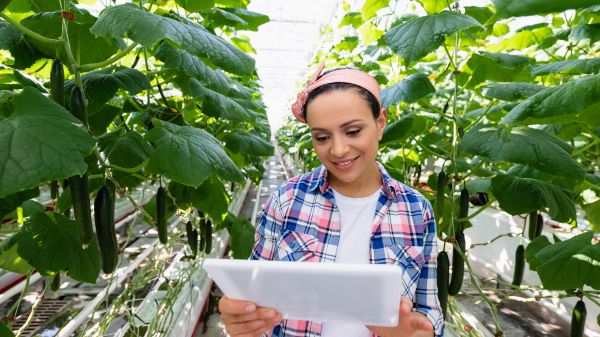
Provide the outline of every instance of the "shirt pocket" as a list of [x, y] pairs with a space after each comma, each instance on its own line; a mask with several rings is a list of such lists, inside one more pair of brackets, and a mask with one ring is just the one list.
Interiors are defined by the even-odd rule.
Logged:
[[393, 244], [384, 248], [387, 264], [395, 264], [403, 269], [402, 280], [403, 292], [402, 296], [410, 299], [414, 302], [415, 300], [416, 290], [424, 262], [423, 251], [423, 247], [413, 246], [406, 246]]
[[318, 238], [312, 235], [293, 231], [285, 231], [277, 244], [276, 259], [282, 261], [297, 261], [318, 262], [318, 257], [317, 255], [320, 244]]

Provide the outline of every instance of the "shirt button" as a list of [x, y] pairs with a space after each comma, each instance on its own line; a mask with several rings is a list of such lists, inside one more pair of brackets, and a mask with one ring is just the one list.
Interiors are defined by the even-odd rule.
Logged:
[[296, 246], [296, 242], [292, 242], [290, 245], [291, 248], [295, 248]]

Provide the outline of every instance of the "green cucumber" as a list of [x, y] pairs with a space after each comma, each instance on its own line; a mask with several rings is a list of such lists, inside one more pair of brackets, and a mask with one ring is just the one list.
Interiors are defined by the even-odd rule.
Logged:
[[50, 93], [53, 100], [60, 105], [64, 107], [65, 100], [64, 99], [64, 89], [65, 85], [64, 70], [61, 60], [55, 59], [52, 64], [50, 75]]
[[449, 259], [447, 254], [444, 250], [438, 254], [437, 259], [437, 280], [438, 296], [442, 310], [444, 318], [446, 317], [448, 300], [449, 274]]
[[162, 244], [166, 244], [168, 239], [167, 230], [167, 221], [166, 217], [167, 209], [167, 200], [166, 189], [162, 186], [158, 188], [156, 199], [156, 217], [159, 240]]
[[197, 256], [198, 248], [198, 232], [195, 228], [194, 229], [190, 220], [186, 224], [186, 231], [188, 243], [190, 246], [191, 251], [194, 258]]
[[87, 104], [84, 93], [82, 88], [76, 87], [72, 90], [70, 105], [71, 113], [83, 123], [86, 128], [88, 127], [87, 112]]
[[[464, 219], [468, 217], [469, 203], [469, 193], [465, 186], [461, 191], [460, 198], [459, 218]], [[458, 222], [459, 228], [461, 230], [465, 229], [466, 220], [463, 220]]]
[[[459, 292], [462, 286], [464, 274], [464, 266], [465, 266], [463, 257], [459, 253], [456, 248], [456, 246], [453, 246], [452, 263], [452, 269], [451, 280], [448, 289], [448, 294], [452, 296], [456, 296]], [[464, 234], [462, 230], [458, 230], [455, 234], [456, 243], [455, 244], [459, 246], [461, 252], [465, 255], [465, 239]]]
[[75, 221], [81, 226], [81, 238], [84, 248], [88, 246], [92, 239], [94, 234], [92, 221], [88, 182], [88, 178], [87, 174], [80, 176], [74, 176], [69, 178], [69, 188], [70, 188]]
[[512, 284], [516, 286], [520, 286], [522, 282], [524, 273], [525, 261], [525, 250], [524, 246], [521, 244], [517, 247], [515, 255], [515, 266], [513, 280]]
[[210, 253], [212, 249], [212, 223], [210, 219], [207, 219], [205, 223], [205, 232], [204, 240], [205, 238], [204, 250], [205, 254], [210, 254]]
[[447, 182], [447, 178], [446, 174], [442, 171], [440, 171], [438, 175], [437, 186], [437, 203], [436, 208], [437, 212], [437, 216], [441, 218], [443, 216], [444, 208], [444, 199], [445, 187]]
[[571, 332], [570, 337], [584, 337], [585, 322], [587, 314], [585, 303], [580, 299], [576, 304], [574, 308], [572, 313], [571, 328]]
[[60, 276], [60, 272], [57, 272], [52, 279], [50, 287], [52, 291], [56, 292], [57, 291], [60, 289], [61, 281]]
[[541, 213], [538, 213], [537, 218], [536, 237], [539, 237], [542, 233], [544, 226], [544, 221], [543, 217]]
[[529, 240], [533, 241], [537, 236], [537, 226], [538, 226], [537, 222], [538, 218], [537, 215], [537, 211], [532, 211], [534, 212], [529, 213], [529, 221], [528, 236]]
[[104, 273], [109, 274], [113, 272], [117, 267], [119, 250], [116, 235], [114, 219], [115, 213], [115, 198], [114, 191], [105, 185], [100, 188], [97, 194], [94, 204], [95, 227], [98, 238], [102, 261], [102, 269]]

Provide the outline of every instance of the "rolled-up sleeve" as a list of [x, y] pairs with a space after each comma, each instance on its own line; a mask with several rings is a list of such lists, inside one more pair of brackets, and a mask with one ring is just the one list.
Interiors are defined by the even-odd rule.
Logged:
[[283, 219], [279, 201], [279, 191], [275, 191], [264, 204], [260, 222], [256, 229], [254, 245], [250, 257], [251, 260], [273, 260], [277, 241], [280, 231], [281, 224]]
[[438, 251], [436, 234], [435, 221], [431, 204], [425, 199], [423, 202], [423, 218], [425, 231], [424, 236], [424, 246], [423, 255], [425, 262], [421, 270], [421, 274], [417, 283], [416, 296], [414, 306], [414, 310], [426, 315], [431, 321], [433, 325], [435, 336], [440, 337], [444, 335], [444, 321], [438, 296], [437, 281], [437, 255]]

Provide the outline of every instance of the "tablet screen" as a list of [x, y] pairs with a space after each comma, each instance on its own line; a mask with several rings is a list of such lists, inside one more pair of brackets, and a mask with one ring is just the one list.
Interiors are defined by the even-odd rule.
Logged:
[[399, 304], [402, 291], [402, 271], [400, 267], [393, 265], [366, 264], [317, 263], [280, 261], [215, 259], [206, 259], [202, 262], [204, 268], [227, 297], [255, 302], [259, 306], [275, 308], [281, 313], [285, 319], [349, 322], [380, 326], [396, 326], [398, 321]]

